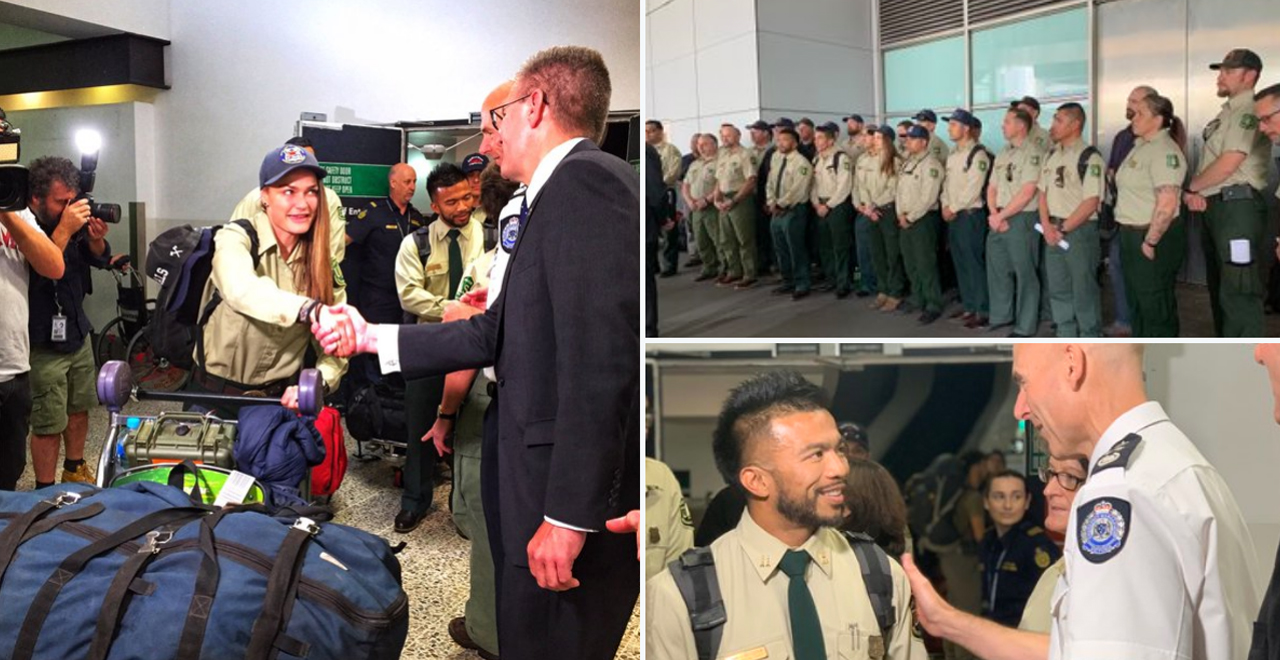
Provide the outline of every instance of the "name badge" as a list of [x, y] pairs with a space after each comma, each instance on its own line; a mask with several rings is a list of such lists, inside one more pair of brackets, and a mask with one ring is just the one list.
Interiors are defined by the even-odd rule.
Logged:
[[429, 273], [442, 270], [443, 269], [443, 265], [439, 263], [435, 263], [427, 266], [426, 268], [426, 272]]
[[768, 650], [763, 646], [732, 655], [725, 658], [725, 660], [762, 660], [769, 657]]
[[51, 340], [57, 342], [66, 341], [67, 337], [67, 318], [63, 315], [59, 314], [52, 317], [52, 323]]

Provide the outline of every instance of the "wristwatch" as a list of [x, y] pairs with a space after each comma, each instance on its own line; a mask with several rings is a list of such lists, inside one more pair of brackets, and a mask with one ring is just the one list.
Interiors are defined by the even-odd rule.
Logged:
[[457, 417], [458, 416], [456, 412], [452, 413], [448, 413], [444, 412], [443, 407], [439, 406], [437, 410], [437, 416], [439, 419], [443, 419], [451, 421], [456, 421]]

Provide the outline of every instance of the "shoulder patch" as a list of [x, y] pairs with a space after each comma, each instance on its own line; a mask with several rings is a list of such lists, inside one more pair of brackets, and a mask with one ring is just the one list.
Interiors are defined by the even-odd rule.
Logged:
[[1134, 451], [1142, 441], [1141, 435], [1129, 434], [1113, 446], [1109, 452], [1098, 459], [1090, 474], [1094, 475], [1103, 470], [1118, 467], [1122, 468], [1126, 467]]
[[938, 178], [938, 169], [936, 168], [930, 168], [930, 177], [935, 179]]
[[1043, 548], [1036, 548], [1034, 555], [1035, 565], [1041, 569], [1047, 569], [1051, 563], [1051, 558], [1047, 551]]
[[1258, 124], [1258, 118], [1254, 115], [1250, 113], [1246, 113], [1241, 116], [1240, 127], [1246, 130], [1253, 130], [1257, 128]]
[[807, 166], [801, 166], [800, 173], [802, 176], [807, 175], [809, 174], [809, 170]]
[[978, 159], [978, 168], [981, 173], [987, 171], [988, 167], [987, 159]]
[[1028, 528], [1026, 533], [1028, 537], [1034, 537], [1040, 535], [1044, 533], [1044, 529], [1039, 526], [1032, 526]]
[[1101, 564], [1116, 556], [1123, 548], [1129, 531], [1127, 527], [1131, 518], [1131, 507], [1129, 502], [1119, 498], [1105, 497], [1093, 500], [1079, 507], [1077, 511], [1079, 546], [1085, 559], [1094, 564]]
[[335, 287], [345, 287], [345, 279], [340, 264], [335, 263], [332, 264], [333, 278], [333, 283]]
[[1179, 158], [1177, 154], [1168, 154], [1166, 160], [1167, 167], [1170, 169], [1177, 169], [1179, 166]]
[[1094, 164], [1089, 166], [1089, 172], [1090, 176], [1095, 177], [1100, 177], [1102, 172], [1101, 165]]
[[680, 521], [683, 526], [691, 528], [693, 527], [693, 523], [690, 511], [682, 496], [681, 498], [679, 507], [680, 511]]
[[1037, 167], [1040, 163], [1040, 155], [1032, 155], [1030, 158], [1030, 164]]

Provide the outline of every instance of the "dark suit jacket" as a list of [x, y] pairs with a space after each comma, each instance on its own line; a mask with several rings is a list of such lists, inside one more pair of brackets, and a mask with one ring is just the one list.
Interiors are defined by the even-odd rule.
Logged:
[[593, 548], [609, 547], [608, 554], [634, 552], [634, 540], [605, 531], [605, 521], [639, 507], [639, 340], [639, 251], [637, 241], [640, 207], [638, 174], [630, 165], [583, 140], [562, 161], [534, 199], [512, 255], [501, 294], [486, 313], [463, 322], [403, 326], [399, 332], [400, 361], [406, 379], [496, 364], [499, 412], [498, 446], [502, 540], [509, 563], [527, 565], [526, 545], [545, 516], [573, 526], [601, 531], [590, 538], [578, 562], [592, 564]]

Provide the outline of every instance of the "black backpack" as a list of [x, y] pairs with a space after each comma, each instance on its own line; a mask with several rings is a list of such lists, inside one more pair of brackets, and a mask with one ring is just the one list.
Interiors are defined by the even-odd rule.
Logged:
[[[185, 369], [194, 367], [193, 350], [199, 353], [198, 362], [203, 363], [202, 328], [222, 300], [216, 289], [208, 304], [201, 308], [200, 301], [211, 270], [215, 246], [214, 235], [226, 225], [203, 227], [185, 225], [164, 231], [149, 244], [146, 265], [146, 274], [160, 285], [155, 310], [148, 323], [148, 337], [155, 355]], [[249, 220], [239, 219], [229, 223], [240, 226], [249, 236], [251, 257], [256, 271], [260, 260], [258, 236]]]
[[964, 491], [964, 475], [960, 473], [959, 464], [955, 457], [949, 457], [909, 480], [907, 490], [908, 525], [914, 538], [919, 539], [926, 549], [935, 549], [966, 541], [954, 524], [953, 513]]
[[[425, 268], [432, 252], [430, 242], [428, 225], [415, 230], [410, 234], [417, 249], [420, 262]], [[407, 311], [403, 311], [402, 316], [402, 323], [412, 325], [418, 323], [418, 317], [414, 314]]]
[[[668, 567], [688, 610], [699, 660], [713, 660], [717, 656], [727, 616], [719, 584], [711, 548], [691, 548], [683, 553], [680, 558], [670, 563]], [[896, 618], [896, 611], [893, 601], [893, 583], [888, 554], [866, 534], [841, 531], [858, 560], [876, 620], [882, 635], [887, 638]]]

